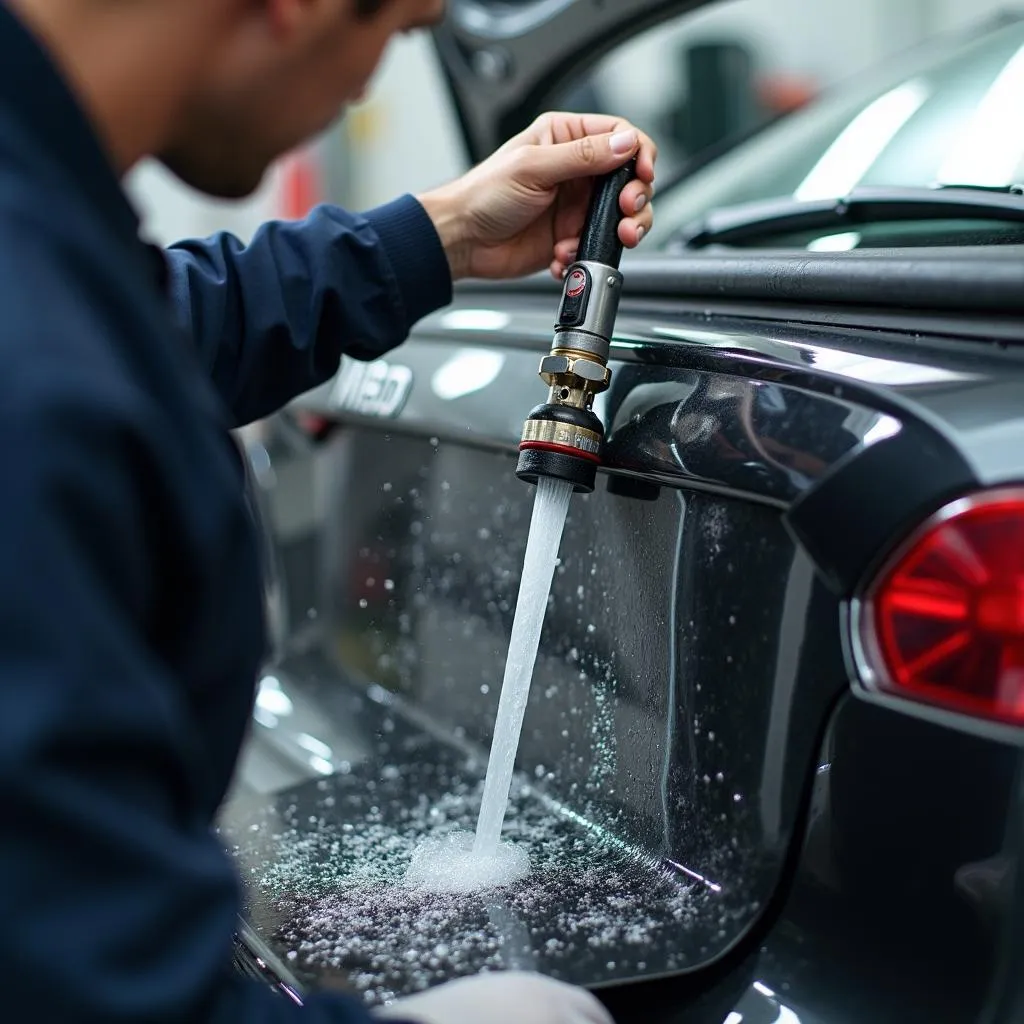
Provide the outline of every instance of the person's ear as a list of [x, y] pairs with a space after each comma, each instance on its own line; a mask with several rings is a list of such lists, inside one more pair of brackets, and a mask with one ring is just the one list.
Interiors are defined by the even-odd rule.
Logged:
[[320, 25], [336, 21], [340, 9], [348, 6], [353, 0], [257, 0], [263, 8], [271, 30], [277, 38], [290, 39]]

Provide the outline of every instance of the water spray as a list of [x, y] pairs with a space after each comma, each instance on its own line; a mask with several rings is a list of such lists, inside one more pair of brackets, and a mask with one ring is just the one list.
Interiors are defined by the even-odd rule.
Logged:
[[417, 847], [406, 873], [407, 884], [436, 891], [472, 891], [517, 883], [528, 875], [531, 863], [524, 847], [500, 840], [557, 554], [572, 493], [593, 491], [601, 458], [603, 425], [592, 409], [595, 396], [607, 388], [612, 377], [607, 362], [623, 278], [618, 269], [623, 247], [618, 237], [620, 194], [636, 173], [635, 159], [597, 184], [574, 262], [567, 270], [551, 350], [540, 363], [540, 375], [549, 387], [548, 401], [533, 410], [525, 422], [516, 475], [537, 486], [519, 591], [475, 834], [455, 832], [441, 837], [428, 837]]

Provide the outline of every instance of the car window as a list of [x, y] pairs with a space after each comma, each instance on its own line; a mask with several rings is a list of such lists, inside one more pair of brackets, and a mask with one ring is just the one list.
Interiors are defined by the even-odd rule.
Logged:
[[[783, 195], [806, 200], [841, 197], [858, 186], [930, 186], [936, 184], [1005, 187], [1019, 181], [1024, 150], [1024, 125], [1019, 117], [1020, 97], [1024, 92], [1024, 21], [1016, 20], [983, 32], [944, 38], [927, 45], [848, 86], [836, 89], [691, 174], [658, 197], [658, 244], [671, 244], [673, 231], [712, 210]], [[966, 222], [933, 229], [945, 242], [960, 229], [977, 234], [980, 224]], [[919, 223], [900, 233], [893, 224], [885, 230], [910, 242], [923, 230]], [[813, 236], [775, 239], [774, 244], [814, 244]], [[1008, 231], [1006, 240], [1020, 240]]]

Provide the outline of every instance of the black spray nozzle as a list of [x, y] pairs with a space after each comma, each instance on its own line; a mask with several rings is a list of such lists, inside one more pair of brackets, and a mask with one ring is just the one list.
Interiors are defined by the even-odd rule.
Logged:
[[540, 374], [550, 388], [548, 401], [532, 410], [523, 427], [517, 472], [520, 479], [535, 484], [541, 475], [569, 481], [577, 492], [593, 491], [603, 443], [603, 424], [590, 408], [595, 395], [607, 388], [610, 378], [607, 359], [622, 277], [618, 270], [623, 247], [617, 231], [623, 216], [620, 206], [621, 191], [636, 175], [635, 158], [596, 183], [574, 263], [566, 277], [551, 352], [541, 361]]
[[636, 159], [632, 158], [627, 164], [601, 178], [595, 185], [577, 253], [577, 260], [594, 262], [618, 269], [623, 247], [618, 235], [618, 226], [624, 215], [620, 207], [620, 196], [626, 185], [636, 177]]
[[525, 424], [520, 446], [517, 476], [524, 481], [535, 484], [539, 476], [555, 477], [572, 483], [576, 492], [590, 492], [594, 489], [604, 431], [600, 419], [590, 410], [546, 402], [532, 410]]

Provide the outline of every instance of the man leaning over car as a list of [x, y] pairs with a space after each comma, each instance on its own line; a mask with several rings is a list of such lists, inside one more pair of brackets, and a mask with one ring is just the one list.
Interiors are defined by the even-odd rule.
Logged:
[[[300, 224], [267, 224], [247, 248], [225, 235], [160, 251], [144, 245], [119, 180], [140, 158], [155, 154], [185, 181], [211, 195], [240, 198], [255, 189], [273, 158], [325, 127], [363, 90], [391, 36], [441, 17], [441, 0], [0, 0], [0, 646], [0, 800], [6, 823], [0, 850], [0, 1017], [58, 1024], [360, 1022], [368, 1013], [342, 994], [319, 993], [299, 1007], [229, 970], [232, 935], [240, 905], [238, 881], [210, 826], [230, 780], [251, 707], [264, 640], [257, 554], [243, 494], [243, 472], [228, 430], [269, 413], [335, 373], [342, 353], [368, 360], [402, 342], [417, 319], [450, 301], [453, 278], [518, 276], [547, 267], [560, 277], [582, 228], [591, 178], [638, 156], [638, 177], [624, 190], [620, 237], [632, 248], [650, 227], [655, 146], [626, 122], [608, 116], [547, 114], [462, 178], [416, 199], [409, 196], [359, 216], [325, 205]], [[568, 1024], [607, 1021], [605, 1010], [586, 992], [526, 973], [469, 978], [392, 1005], [386, 1014], [427, 1024]]]

